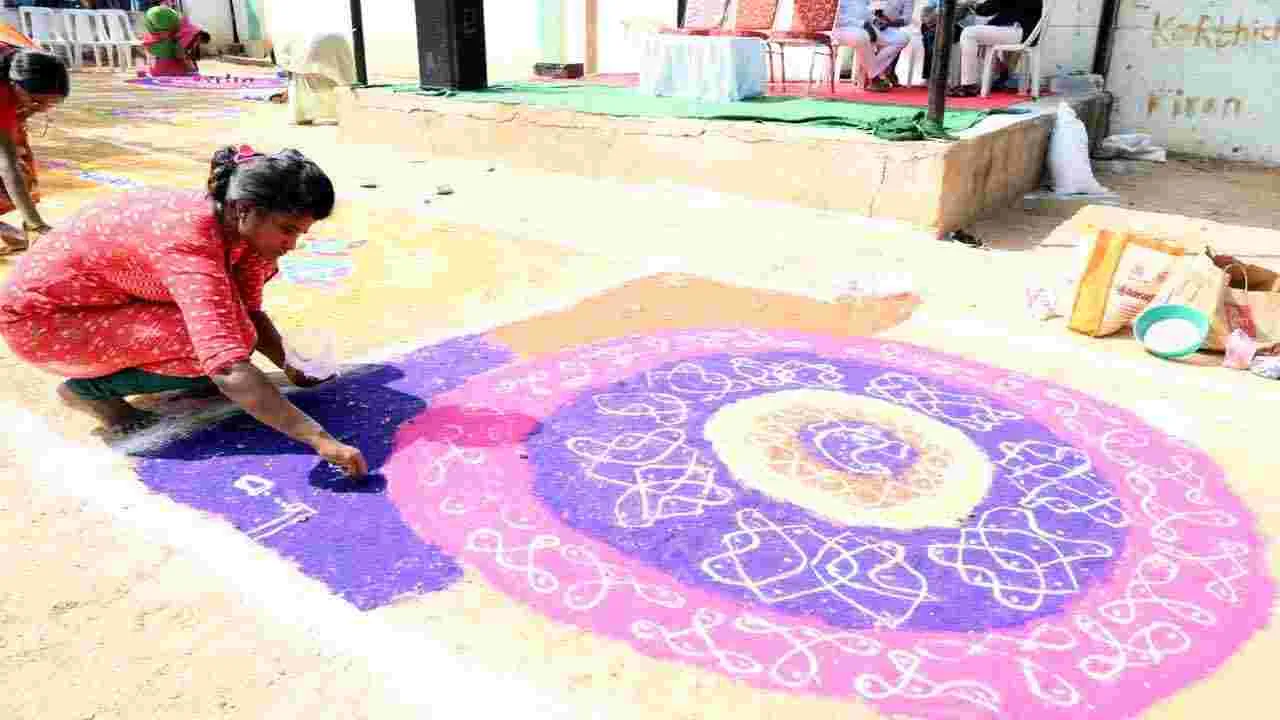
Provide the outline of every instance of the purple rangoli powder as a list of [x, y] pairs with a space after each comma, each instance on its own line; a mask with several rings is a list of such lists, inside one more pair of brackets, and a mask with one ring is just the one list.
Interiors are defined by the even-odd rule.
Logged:
[[[974, 403], [937, 381], [901, 388], [904, 399], [933, 398], [927, 406], [934, 418], [961, 431], [991, 459], [996, 468], [990, 490], [963, 527], [906, 530], [843, 526], [739, 483], [702, 435], [707, 420], [724, 405], [780, 390], [749, 383], [736, 389], [706, 379], [734, 376], [742, 356], [713, 355], [700, 358], [694, 371], [685, 360], [582, 395], [547, 418], [526, 444], [535, 470], [535, 493], [572, 527], [669, 574], [679, 582], [722, 593], [732, 599], [789, 614], [818, 617], [835, 626], [866, 629], [894, 618], [906, 618], [901, 629], [961, 631], [1015, 627], [1060, 613], [1066, 604], [1106, 577], [1108, 564], [1122, 553], [1126, 531], [1109, 523], [1105, 512], [1058, 514], [1010, 476], [1015, 470], [995, 463], [1006, 455], [1002, 443], [1066, 445], [1045, 428], [991, 403]], [[793, 353], [776, 352], [750, 356], [753, 363], [800, 367], [830, 366], [837, 372], [797, 376], [790, 388], [815, 387], [863, 395], [893, 368]], [[668, 508], [662, 522], [640, 522], [634, 483], [607, 480], [628, 478], [643, 463], [646, 483], [669, 498], [672, 485], [694, 483], [690, 468], [716, 480], [699, 496], [678, 501], [698, 504], [697, 513]], [[643, 397], [680, 397], [688, 415], [675, 427], [660, 412], [601, 411], [617, 402], [601, 402], [600, 397]], [[1055, 489], [1093, 498], [1103, 508], [1112, 494], [1104, 482], [1089, 471]], [[848, 432], [808, 435], [837, 457], [858, 428], [850, 424]], [[758, 508], [770, 524], [743, 527], [743, 508]], [[878, 549], [891, 545], [907, 548], [904, 562], [894, 562]], [[900, 460], [877, 454], [901, 471], [920, 456], [914, 449]], [[978, 431], [990, 418], [1000, 419], [994, 428]], [[671, 450], [676, 432], [684, 439], [680, 449]], [[1007, 508], [1031, 508], [1030, 516]], [[923, 602], [915, 590], [928, 588]], [[666, 452], [660, 462], [647, 462]]]
[[326, 583], [334, 592], [362, 610], [376, 608], [403, 594], [438, 591], [458, 580], [463, 572], [454, 559], [433, 545], [425, 544], [404, 522], [397, 508], [385, 496], [386, 481], [378, 472], [390, 455], [393, 438], [401, 423], [423, 412], [433, 395], [454, 389], [472, 376], [510, 362], [512, 354], [471, 335], [417, 351], [391, 363], [366, 367], [316, 389], [292, 394], [291, 399], [338, 438], [363, 450], [373, 475], [359, 482], [349, 481], [305, 447], [242, 414], [145, 454], [138, 464], [138, 474], [147, 486], [187, 505], [219, 515], [257, 541], [295, 562], [304, 573]]

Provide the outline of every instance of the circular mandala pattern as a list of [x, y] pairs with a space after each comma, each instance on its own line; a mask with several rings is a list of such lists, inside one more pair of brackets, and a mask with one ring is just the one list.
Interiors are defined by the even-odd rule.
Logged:
[[[1052, 615], [1100, 576], [1124, 546], [1123, 515], [1114, 492], [1092, 472], [1086, 456], [1060, 443], [1047, 429], [986, 399], [880, 366], [805, 352], [719, 353], [674, 361], [581, 396], [546, 419], [543, 432], [527, 441], [538, 495], [571, 526], [665, 571], [681, 582], [700, 586], [736, 601], [756, 603], [791, 614], [820, 617], [834, 626], [970, 630], [1021, 625], [1034, 616]], [[819, 492], [807, 508], [776, 499], [737, 478], [771, 472], [767, 453], [717, 454], [706, 436], [725, 438], [716, 421], [739, 402], [805, 410], [805, 402], [835, 405], [832, 395], [855, 407], [864, 402], [895, 405], [896, 414], [942, 425], [939, 442], [964, 459], [958, 470], [977, 470], [976, 492], [961, 492], [965, 504], [943, 503], [920, 516], [925, 526], [973, 514], [966, 527], [922, 528], [909, 533], [873, 524], [874, 510], [852, 527], [834, 523], [810, 511], [824, 499]], [[1059, 456], [1060, 481], [1036, 494], [1041, 481], [989, 483], [991, 465], [1038, 464], [1048, 455]], [[1040, 503], [1092, 506], [1085, 512], [1034, 512]], [[767, 484], [797, 486], [796, 479], [787, 476]], [[902, 524], [912, 518], [909, 508], [892, 519]], [[749, 435], [736, 443], [740, 449], [753, 441]], [[949, 486], [968, 491], [961, 479]]]
[[703, 434], [730, 474], [744, 485], [778, 499], [793, 502], [823, 517], [853, 526], [866, 525], [898, 529], [959, 525], [988, 491], [993, 470], [985, 455], [963, 433], [931, 418], [875, 398], [828, 390], [803, 390], [768, 393], [725, 405], [707, 420]]
[[415, 531], [479, 569], [493, 585], [555, 618], [623, 640], [651, 655], [699, 665], [764, 687], [864, 698], [884, 711], [929, 716], [1085, 717], [1100, 711], [1127, 717], [1213, 670], [1269, 618], [1274, 589], [1251, 521], [1212, 460], [1123, 412], [1062, 388], [922, 349], [870, 340], [745, 331], [701, 331], [626, 338], [488, 372], [432, 400], [432, 409], [402, 427], [386, 472], [392, 499]]

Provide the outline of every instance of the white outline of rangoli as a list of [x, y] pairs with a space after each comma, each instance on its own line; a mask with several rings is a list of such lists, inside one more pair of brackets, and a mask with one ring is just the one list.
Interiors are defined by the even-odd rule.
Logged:
[[[1085, 449], [1127, 469], [1123, 481], [1139, 495], [1138, 506], [1125, 508], [1129, 521], [1152, 538], [1154, 550], [1141, 557], [1123, 595], [1097, 608], [1096, 614], [1075, 613], [1033, 624], [1030, 637], [1012, 637], [995, 631], [959, 634], [947, 639], [920, 640], [910, 648], [887, 648], [879, 639], [854, 631], [826, 631], [801, 625], [783, 625], [746, 611], [731, 618], [706, 608], [692, 608], [689, 627], [668, 627], [638, 615], [630, 629], [637, 642], [661, 642], [683, 659], [712, 659], [732, 677], [766, 676], [778, 687], [800, 689], [849, 685], [865, 699], [950, 697], [993, 715], [1002, 712], [1002, 699], [992, 688], [974, 679], [936, 683], [925, 674], [929, 665], [963, 666], [973, 658], [1006, 657], [1031, 694], [1049, 706], [1096, 711], [1086, 689], [1051, 671], [1037, 659], [1068, 653], [1085, 679], [1112, 687], [1125, 673], [1158, 672], [1165, 659], [1192, 651], [1198, 628], [1215, 628], [1220, 616], [1209, 604], [1229, 609], [1244, 602], [1241, 582], [1250, 576], [1252, 548], [1227, 537], [1210, 538], [1210, 549], [1193, 549], [1183, 544], [1181, 525], [1223, 530], [1239, 526], [1241, 519], [1214, 506], [1208, 479], [1190, 456], [1175, 454], [1164, 467], [1144, 463], [1127, 453], [1151, 444], [1147, 431], [1056, 388], [1044, 388], [1038, 399], [1025, 397], [1023, 376], [1009, 372], [995, 381], [996, 391], [1023, 407], [1049, 406]], [[685, 608], [685, 598], [669, 588], [640, 583], [625, 569], [601, 562], [589, 548], [570, 549], [551, 531], [514, 523], [511, 530], [527, 540], [506, 545], [501, 531], [483, 527], [469, 537], [470, 551], [494, 556], [500, 570], [525, 577], [531, 588], [568, 588], [561, 599], [569, 609], [589, 609], [602, 603], [614, 589], [627, 588], [642, 604]], [[625, 367], [641, 356], [660, 356], [674, 347], [784, 351], [806, 347], [806, 342], [779, 339], [760, 332], [679, 333], [667, 338], [634, 337], [585, 349], [577, 359], [597, 359]], [[1035, 492], [1049, 511], [1086, 512], [1092, 504], [1070, 496], [1081, 490], [1072, 484], [1083, 477], [1079, 455], [1027, 451], [1028, 443], [1013, 443], [1007, 456], [1019, 486]], [[946, 363], [907, 348], [885, 344], [873, 350], [846, 348], [845, 354], [929, 369], [988, 385], [970, 368]], [[882, 669], [839, 679], [827, 676], [817, 650], [829, 646]], [[429, 485], [448, 484], [451, 471], [483, 464], [485, 459], [448, 441], [447, 457], [433, 467]], [[729, 650], [736, 634], [745, 637], [776, 637], [785, 645], [775, 657], [759, 658]], [[1166, 597], [1160, 592], [1184, 572], [1204, 576], [1203, 597]], [[560, 578], [536, 564], [539, 553], [555, 551], [585, 574]], [[1063, 553], [1053, 566], [1063, 573], [1086, 555]], [[938, 398], [928, 392], [912, 399], [938, 411]], [[561, 384], [581, 388], [587, 373], [578, 373]], [[987, 548], [996, 528], [984, 528]], [[1101, 428], [1095, 432], [1083, 420], [1087, 417]], [[505, 498], [486, 496], [486, 502], [505, 502]], [[1063, 491], [1064, 477], [1075, 490]], [[474, 482], [470, 471], [459, 481]]]
[[[884, 463], [863, 456], [883, 455], [898, 461], [907, 461], [911, 456], [913, 448], [885, 430], [865, 422], [840, 420], [829, 420], [814, 424], [805, 429], [813, 433], [812, 443], [819, 457], [836, 467], [849, 472], [869, 475], [892, 476], [894, 470]], [[825, 443], [832, 438], [846, 440], [850, 447], [841, 449], [839, 456], [830, 451]]]
[[[1116, 553], [1109, 545], [1091, 540], [1076, 540], [1054, 535], [1042, 528], [1032, 511], [1022, 508], [996, 507], [983, 512], [973, 526], [961, 528], [957, 542], [928, 545], [928, 557], [940, 565], [954, 569], [963, 582], [990, 590], [993, 598], [1005, 607], [1025, 612], [1035, 612], [1050, 598], [1077, 594], [1082, 588], [1076, 573], [1075, 563], [1090, 560], [1110, 559]], [[1010, 521], [995, 523], [1006, 516]]]
[[[784, 413], [774, 412], [764, 416], [746, 438], [751, 444], [771, 448], [768, 468], [802, 486], [810, 486], [864, 509], [891, 507], [902, 494], [912, 497], [932, 495], [943, 483], [943, 472], [954, 459], [946, 450], [924, 440], [916, 447], [899, 439], [899, 435], [863, 420], [848, 420], [825, 408], [799, 406]], [[847, 450], [847, 457], [835, 457], [820, 443], [821, 437], [814, 437], [815, 453], [789, 445], [794, 438], [796, 424], [809, 427], [832, 426], [826, 434], [846, 433], [868, 444]], [[906, 479], [895, 477], [891, 468], [881, 463], [864, 459], [863, 455], [884, 452], [905, 460], [913, 448], [918, 456]], [[849, 485], [850, 478], [841, 468], [854, 473], [860, 469], [880, 483], [859, 482], [855, 488]], [[876, 491], [875, 497], [867, 498], [867, 491]], [[892, 430], [902, 433], [905, 429], [894, 426]]]
[[[906, 549], [898, 543], [861, 538], [853, 530], [833, 537], [826, 537], [807, 524], [778, 525], [758, 509], [746, 508], [734, 514], [739, 530], [728, 533], [720, 539], [725, 552], [704, 559], [701, 566], [704, 573], [721, 584], [747, 589], [755, 598], [769, 605], [790, 601], [812, 595], [828, 594], [842, 601], [880, 627], [897, 627], [910, 618], [923, 602], [929, 599], [927, 578], [905, 562]], [[756, 577], [746, 567], [750, 554], [769, 546], [770, 541], [781, 544], [794, 563], [767, 577]], [[896, 599], [901, 607], [897, 612], [877, 611], [861, 603], [858, 593], [867, 593], [882, 601]], [[890, 574], [898, 575], [899, 584], [892, 581]], [[810, 553], [806, 546], [817, 548]]]
[[996, 465], [1005, 469], [1005, 477], [1025, 493], [1020, 503], [1021, 507], [1032, 509], [1043, 507], [1057, 514], [1084, 514], [1095, 522], [1114, 528], [1128, 527], [1131, 521], [1119, 497], [1094, 474], [1093, 464], [1087, 453], [1075, 448], [1036, 440], [1018, 442], [1008, 441], [999, 443], [999, 450], [1003, 455], [994, 461]]
[[[941, 418], [967, 429], [978, 432], [988, 432], [1001, 426], [1007, 421], [1023, 420], [1022, 414], [993, 408], [989, 399], [979, 395], [972, 395], [943, 391], [922, 382], [914, 376], [901, 373], [887, 373], [872, 380], [866, 388], [866, 393], [873, 397], [910, 408], [932, 418]], [[952, 407], [957, 407], [971, 411], [964, 416], [955, 416], [946, 411]]]
[[662, 520], [680, 517], [695, 517], [701, 515], [706, 507], [727, 505], [735, 496], [731, 490], [716, 483], [716, 468], [702, 460], [698, 451], [687, 444], [685, 431], [674, 428], [660, 428], [646, 433], [625, 432], [605, 442], [588, 437], [574, 437], [566, 442], [569, 451], [584, 461], [583, 470], [586, 479], [604, 485], [621, 486], [625, 489], [615, 502], [614, 516], [620, 526], [629, 528], [650, 527]]

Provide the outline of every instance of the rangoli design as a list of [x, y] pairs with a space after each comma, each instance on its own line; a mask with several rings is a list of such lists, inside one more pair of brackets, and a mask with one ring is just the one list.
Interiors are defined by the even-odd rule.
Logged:
[[320, 289], [333, 289], [354, 272], [355, 265], [352, 253], [367, 243], [362, 240], [354, 241], [330, 238], [307, 238], [296, 251], [282, 258], [279, 263], [282, 277], [291, 284]]
[[[1120, 410], [1064, 388], [921, 348], [872, 340], [746, 330], [708, 330], [633, 336], [520, 361], [496, 340], [473, 336], [435, 346], [302, 396], [305, 409], [368, 446], [381, 472], [373, 488], [355, 491], [285, 440], [259, 450], [270, 434], [241, 419], [182, 441], [141, 464], [143, 480], [185, 502], [222, 514], [360, 606], [375, 607], [398, 595], [443, 588], [459, 576], [458, 561], [476, 569], [491, 586], [553, 618], [628, 643], [641, 653], [698, 666], [768, 689], [861, 699], [888, 713], [927, 717], [1129, 717], [1213, 671], [1268, 621], [1275, 591], [1253, 520], [1210, 458]], [[301, 505], [313, 510], [306, 523], [278, 520]]]
[[117, 108], [95, 111], [99, 114], [112, 119], [122, 119], [176, 125], [189, 125], [204, 121], [233, 120], [241, 118], [245, 112], [239, 108], [232, 107], [228, 108], [218, 107], [214, 108], [183, 108], [179, 109], [151, 108]]
[[155, 89], [218, 90], [274, 89], [283, 88], [288, 84], [283, 78], [268, 76], [214, 76], [191, 75], [187, 76], [170, 76], [130, 78], [127, 83]]
[[57, 159], [51, 159], [40, 162], [43, 168], [54, 171], [63, 171], [74, 174], [77, 178], [116, 190], [129, 190], [143, 188], [144, 184], [130, 178], [87, 168], [75, 162]]

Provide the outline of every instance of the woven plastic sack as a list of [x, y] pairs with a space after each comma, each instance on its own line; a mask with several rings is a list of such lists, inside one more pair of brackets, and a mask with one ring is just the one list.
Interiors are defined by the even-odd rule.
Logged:
[[1061, 102], [1058, 109], [1055, 124], [1050, 141], [1048, 163], [1054, 191], [1065, 194], [1102, 194], [1110, 191], [1095, 180], [1090, 162], [1088, 133], [1085, 126], [1068, 103]]

